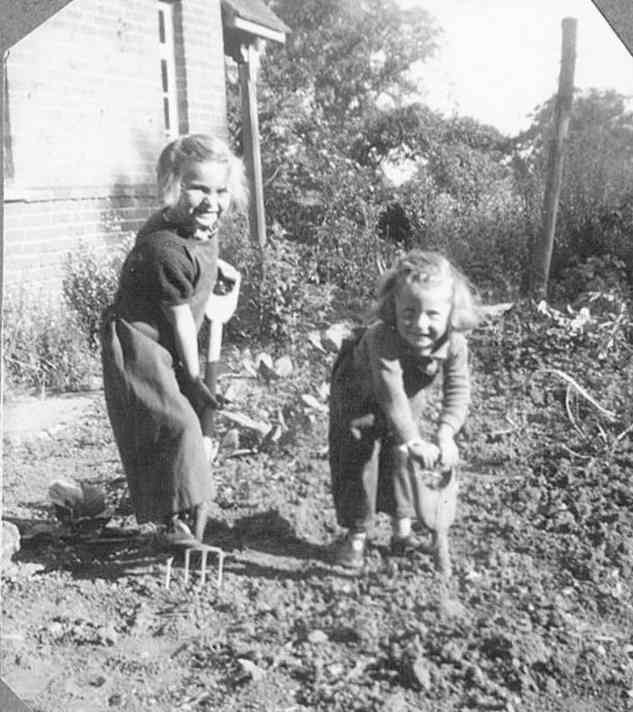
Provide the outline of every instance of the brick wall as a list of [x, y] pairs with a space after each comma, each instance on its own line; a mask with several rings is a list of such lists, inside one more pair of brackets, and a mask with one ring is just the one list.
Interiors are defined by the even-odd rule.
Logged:
[[76, 252], [81, 245], [89, 245], [105, 251], [111, 244], [130, 232], [134, 232], [151, 213], [155, 201], [136, 196], [115, 196], [109, 197], [63, 199], [5, 203], [5, 223], [7, 227], [5, 245], [6, 285], [9, 291], [23, 285], [28, 291], [58, 292], [61, 283], [63, 267], [70, 252]]
[[[68, 252], [81, 242], [102, 245], [116, 230], [136, 230], [155, 206], [154, 163], [165, 141], [158, 45], [157, 3], [153, 0], [75, 0], [10, 49], [6, 71], [8, 110], [5, 126], [5, 276], [7, 288], [19, 282], [55, 290], [61, 285], [61, 266]], [[176, 5], [176, 64], [181, 131], [225, 131], [226, 119], [220, 0], [179, 0]]]
[[[207, 131], [216, 132], [225, 138], [227, 133], [226, 114], [226, 97], [224, 79], [224, 61], [222, 32], [216, 29], [222, 27], [220, 0], [186, 0], [182, 5], [181, 11], [184, 54], [184, 64], [186, 71], [186, 83], [188, 102], [188, 132]], [[209, 61], [209, 57], [218, 57], [221, 64], [221, 71]]]

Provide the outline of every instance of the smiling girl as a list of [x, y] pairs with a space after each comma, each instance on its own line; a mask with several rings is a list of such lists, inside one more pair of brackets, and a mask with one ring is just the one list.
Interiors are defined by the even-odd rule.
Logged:
[[[410, 527], [413, 509], [408, 493], [406, 463], [410, 457], [429, 469], [435, 466], [454, 467], [460, 458], [454, 437], [465, 421], [470, 393], [467, 344], [464, 332], [477, 323], [474, 295], [465, 277], [438, 253], [413, 250], [383, 276], [378, 288], [377, 318], [344, 343], [333, 367], [330, 392], [329, 453], [333, 495], [339, 524], [349, 530], [335, 551], [335, 564], [358, 568], [363, 564], [367, 530], [377, 510], [392, 515], [393, 531], [391, 546], [394, 555], [405, 553], [415, 545]], [[443, 402], [434, 442], [421, 438], [418, 424], [426, 401], [427, 390], [440, 370], [443, 374]]]
[[[132, 503], [138, 522], [157, 521], [166, 523], [171, 538], [202, 540], [207, 519], [207, 504], [214, 493], [207, 443], [203, 435], [200, 418], [205, 410], [218, 404], [201, 377], [197, 337], [218, 273], [218, 223], [232, 203], [246, 202], [242, 165], [222, 140], [201, 134], [180, 137], [166, 146], [157, 163], [158, 187], [163, 206], [139, 231], [136, 241], [123, 266], [114, 303], [104, 314], [101, 336], [105, 396], [109, 416], [127, 478]], [[193, 535], [184, 520], [192, 516], [194, 527]]]

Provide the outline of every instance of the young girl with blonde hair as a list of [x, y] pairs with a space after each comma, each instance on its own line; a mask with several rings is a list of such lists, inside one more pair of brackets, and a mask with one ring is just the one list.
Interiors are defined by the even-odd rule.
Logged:
[[[409, 496], [407, 457], [417, 461], [426, 468], [455, 466], [460, 458], [455, 437], [465, 421], [470, 393], [467, 341], [464, 334], [477, 323], [476, 300], [467, 279], [439, 253], [413, 249], [380, 279], [377, 295], [376, 319], [344, 343], [333, 367], [330, 394], [329, 452], [333, 496], [339, 524], [349, 530], [335, 551], [335, 564], [359, 568], [363, 563], [368, 529], [377, 510], [391, 515], [393, 524], [392, 551], [396, 555], [406, 553], [414, 543], [410, 525], [414, 512]], [[430, 386], [439, 372], [443, 374], [443, 400], [434, 442], [422, 438], [418, 425]]]
[[[101, 334], [104, 389], [109, 417], [127, 478], [132, 504], [139, 522], [152, 521], [165, 522], [173, 539], [202, 539], [207, 519], [207, 504], [214, 494], [208, 446], [200, 426], [204, 410], [218, 405], [201, 376], [197, 337], [218, 273], [218, 223], [233, 203], [246, 203], [242, 165], [223, 140], [202, 134], [191, 134], [172, 141], [163, 149], [157, 164], [158, 189], [163, 207], [148, 219], [137, 235], [136, 241], [123, 266], [114, 302], [104, 315]], [[193, 517], [193, 536], [184, 520]]]

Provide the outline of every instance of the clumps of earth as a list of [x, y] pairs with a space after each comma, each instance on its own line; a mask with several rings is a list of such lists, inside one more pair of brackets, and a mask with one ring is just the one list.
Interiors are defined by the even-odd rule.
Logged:
[[[450, 532], [454, 574], [448, 582], [439, 578], [426, 548], [405, 559], [389, 556], [389, 522], [379, 516], [372, 532], [366, 567], [357, 575], [330, 565], [329, 546], [339, 534], [330, 497], [327, 458], [327, 379], [334, 352], [316, 332], [291, 351], [264, 358], [237, 347], [227, 348], [221, 387], [232, 401], [217, 419], [219, 449], [214, 466], [218, 493], [206, 540], [227, 552], [221, 588], [211, 574], [201, 586], [195, 558], [189, 582], [184, 582], [182, 553], [166, 550], [157, 527], [135, 523], [100, 391], [85, 397], [73, 418], [54, 430], [42, 428], [14, 436], [5, 428], [1, 655], [3, 680], [36, 711], [125, 710], [299, 712], [498, 710], [623, 711], [633, 709], [632, 452], [628, 436], [624, 394], [630, 366], [625, 356], [598, 362], [592, 340], [575, 338], [568, 357], [542, 346], [563, 327], [546, 314], [509, 310], [473, 334], [474, 403], [468, 426], [460, 438], [463, 458], [457, 519]], [[102, 493], [108, 516], [95, 527], [75, 525], [57, 513], [48, 491], [55, 479], [83, 483]], [[611, 421], [560, 377], [535, 373], [548, 365], [574, 378], [598, 404], [619, 416]], [[175, 556], [170, 586], [164, 585], [167, 559]], [[218, 562], [210, 556], [210, 573]]]

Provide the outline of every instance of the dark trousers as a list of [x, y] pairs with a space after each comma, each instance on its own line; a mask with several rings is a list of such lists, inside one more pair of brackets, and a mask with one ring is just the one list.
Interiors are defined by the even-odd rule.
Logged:
[[[353, 360], [353, 346], [349, 345], [341, 351], [333, 369], [330, 390], [329, 452], [332, 491], [338, 524], [353, 531], [364, 531], [371, 524], [376, 512], [383, 512], [393, 517], [414, 517], [407, 456], [399, 450], [382, 412], [375, 403], [359, 401], [359, 374], [354, 373]], [[423, 392], [419, 392], [409, 401], [415, 418], [420, 415], [425, 400]]]
[[381, 430], [380, 425], [366, 427], [361, 430], [361, 437], [357, 439], [353, 431], [336, 428], [330, 428], [330, 462], [332, 489], [338, 524], [353, 531], [365, 531], [371, 524], [376, 512], [384, 512], [393, 517], [414, 517], [414, 512], [410, 492], [407, 458], [395, 445], [389, 433]]

